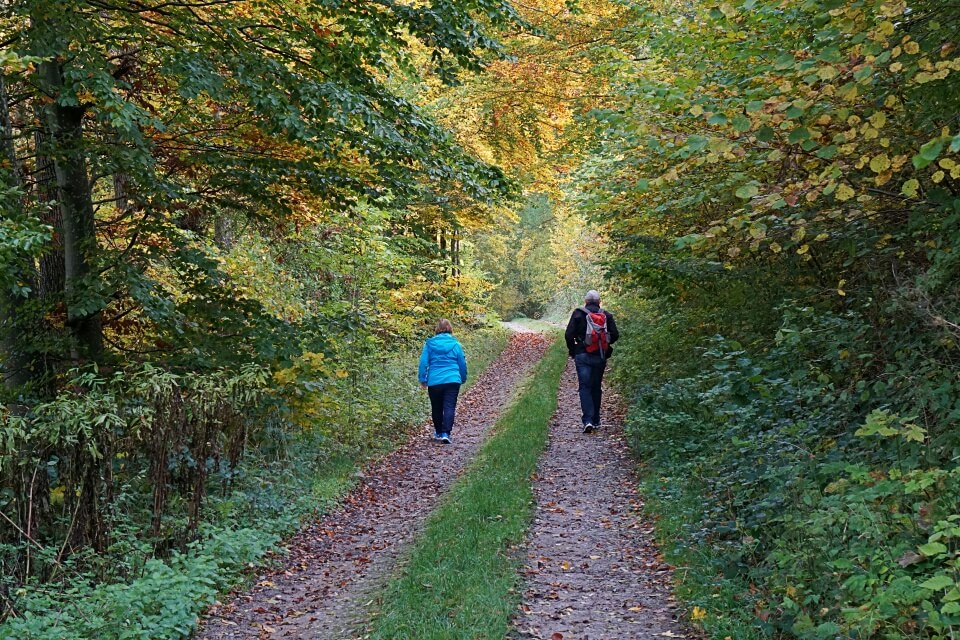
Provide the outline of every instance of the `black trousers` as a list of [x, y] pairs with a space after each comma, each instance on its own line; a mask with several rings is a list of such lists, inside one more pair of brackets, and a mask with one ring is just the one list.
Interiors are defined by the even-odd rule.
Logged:
[[445, 433], [451, 434], [454, 422], [457, 402], [460, 387], [460, 383], [444, 383], [428, 387], [428, 393], [431, 403], [433, 424], [437, 434]]
[[584, 425], [588, 423], [598, 426], [600, 425], [602, 392], [602, 381], [606, 364], [606, 360], [597, 353], [584, 353], [578, 354], [574, 357], [579, 385], [578, 389], [582, 411], [582, 421]]

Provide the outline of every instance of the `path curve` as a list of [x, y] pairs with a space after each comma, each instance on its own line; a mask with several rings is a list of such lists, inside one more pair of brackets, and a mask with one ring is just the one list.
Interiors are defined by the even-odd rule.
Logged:
[[537, 507], [528, 539], [524, 600], [513, 622], [512, 639], [541, 638], [545, 640], [635, 640], [669, 637], [690, 637], [676, 621], [670, 586], [670, 567], [663, 562], [655, 546], [652, 523], [642, 516], [642, 500], [636, 491], [637, 482], [622, 431], [624, 411], [619, 399], [606, 392], [604, 399], [604, 427], [591, 435], [581, 433], [576, 374], [571, 361], [564, 374], [558, 396], [558, 409], [550, 423], [550, 441], [539, 465], [535, 487]]
[[551, 340], [539, 333], [516, 333], [499, 359], [492, 363], [459, 402], [453, 445], [442, 445], [428, 440], [426, 427], [402, 447], [364, 471], [364, 479], [346, 498], [341, 507], [329, 512], [288, 541], [289, 554], [283, 566], [259, 577], [253, 590], [236, 595], [226, 603], [212, 607], [196, 638], [215, 640], [244, 638], [277, 639], [301, 638], [340, 640], [354, 637], [354, 628], [363, 623], [372, 592], [389, 574], [406, 543], [413, 538], [445, 489], [450, 486], [478, 449], [521, 382], [543, 355]]

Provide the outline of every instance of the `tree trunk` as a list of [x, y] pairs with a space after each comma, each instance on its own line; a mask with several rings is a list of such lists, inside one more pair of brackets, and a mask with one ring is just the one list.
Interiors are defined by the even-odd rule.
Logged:
[[92, 292], [90, 264], [97, 251], [94, 211], [83, 143], [83, 126], [84, 107], [62, 106], [57, 100], [63, 88], [63, 75], [59, 64], [55, 60], [42, 63], [44, 80], [54, 100], [49, 106], [46, 120], [50, 140], [54, 149], [54, 167], [63, 224], [64, 276], [68, 325], [75, 342], [78, 359], [95, 360], [100, 358], [103, 348], [101, 313], [100, 305], [88, 299]]
[[[33, 140], [36, 162], [35, 179], [36, 199], [41, 208], [40, 219], [54, 230], [49, 249], [40, 258], [40, 296], [50, 307], [58, 298], [62, 297], [66, 278], [64, 274], [63, 253], [63, 213], [57, 200], [57, 173], [48, 151], [47, 129], [41, 125], [34, 129]], [[45, 117], [42, 108], [36, 107], [37, 122], [43, 122]]]
[[459, 285], [459, 277], [461, 273], [460, 242], [460, 237], [459, 230], [455, 228], [452, 243], [452, 253], [453, 271], [454, 277], [458, 279], [458, 287]]
[[221, 251], [226, 252], [230, 251], [234, 243], [234, 234], [233, 221], [229, 218], [221, 214], [216, 217], [214, 223], [214, 241], [216, 245]]

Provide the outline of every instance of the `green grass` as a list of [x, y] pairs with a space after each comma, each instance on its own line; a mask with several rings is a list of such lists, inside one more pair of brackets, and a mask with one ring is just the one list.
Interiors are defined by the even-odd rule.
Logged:
[[532, 513], [531, 477], [546, 443], [549, 420], [555, 410], [559, 380], [568, 358], [562, 340], [553, 343], [517, 402], [508, 409], [496, 425], [494, 433], [439, 508], [429, 517], [425, 530], [399, 572], [385, 587], [379, 609], [371, 622], [370, 639], [416, 638], [420, 639], [503, 638], [508, 629], [509, 619], [519, 602], [518, 582], [519, 546], [523, 543]]

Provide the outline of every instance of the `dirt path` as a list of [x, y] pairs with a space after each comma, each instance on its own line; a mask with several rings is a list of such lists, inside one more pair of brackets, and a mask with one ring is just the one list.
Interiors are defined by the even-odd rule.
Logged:
[[353, 629], [363, 621], [372, 590], [388, 575], [404, 545], [411, 540], [442, 494], [471, 459], [521, 381], [543, 355], [549, 340], [537, 333], [514, 334], [505, 352], [494, 362], [459, 402], [453, 445], [442, 445], [428, 440], [426, 427], [402, 448], [365, 470], [365, 478], [348, 496], [342, 507], [329, 513], [294, 537], [288, 544], [290, 552], [283, 567], [260, 577], [252, 590], [235, 596], [230, 602], [212, 608], [197, 637], [207, 639], [260, 638], [298, 638], [342, 640], [354, 637]]
[[571, 362], [564, 375], [559, 393], [557, 413], [552, 421], [549, 445], [540, 463], [536, 485], [537, 505], [533, 527], [529, 533], [523, 604], [513, 623], [512, 638], [541, 638], [547, 640], [611, 640], [686, 637], [682, 627], [675, 622], [669, 583], [670, 569], [660, 560], [653, 542], [652, 525], [639, 514], [642, 507], [622, 433], [623, 410], [609, 394], [604, 397], [604, 428], [587, 436], [579, 428], [580, 412], [575, 373]]

